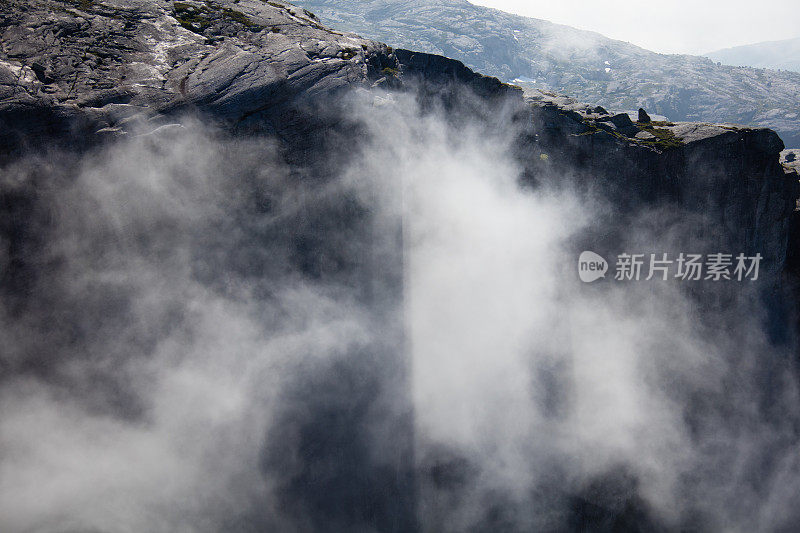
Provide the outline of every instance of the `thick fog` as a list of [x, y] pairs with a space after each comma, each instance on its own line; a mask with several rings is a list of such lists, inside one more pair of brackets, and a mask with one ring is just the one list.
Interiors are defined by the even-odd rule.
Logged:
[[[680, 282], [580, 282], [576, 273], [579, 244], [612, 209], [600, 192], [573, 189], [570, 168], [545, 169], [537, 187], [523, 186], [508, 117], [466, 122], [429, 106], [423, 111], [408, 95], [361, 92], [340, 104], [360, 128], [333, 148], [349, 156], [334, 178], [318, 179], [283, 163], [279, 144], [269, 138], [232, 138], [196, 119], [125, 138], [81, 156], [60, 152], [32, 154], [4, 168], [0, 188], [27, 218], [7, 209], [0, 267], [3, 277], [0, 421], [0, 530], [12, 532], [374, 531], [565, 530], [606, 511], [655, 529], [687, 526], [720, 531], [778, 531], [798, 519], [798, 391], [790, 347], [773, 347], [762, 328], [764, 314], [746, 285], [734, 285], [734, 299], [724, 306], [705, 306]], [[649, 209], [616, 230], [629, 247], [665, 248], [703, 216]]]

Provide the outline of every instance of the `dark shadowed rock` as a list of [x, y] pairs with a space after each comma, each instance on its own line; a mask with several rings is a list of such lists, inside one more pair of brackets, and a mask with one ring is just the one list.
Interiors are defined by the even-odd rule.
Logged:
[[[768, 258], [763, 265], [776, 281], [785, 268], [787, 251], [790, 245], [789, 230], [800, 188], [797, 174], [790, 168], [782, 166], [779, 159], [784, 144], [774, 131], [722, 124], [659, 122], [632, 124], [627, 115], [599, 116], [592, 107], [565, 97], [537, 91], [526, 93], [525, 99], [532, 108], [533, 130], [538, 138], [536, 149], [548, 154], [550, 164], [561, 164], [587, 184], [600, 184], [617, 206], [615, 217], [637, 212], [643, 204], [673, 203], [688, 211], [705, 214], [726, 230], [718, 234], [718, 245], [762, 253]], [[529, 175], [536, 176], [540, 162], [532, 161]]]
[[598, 127], [604, 127], [608, 123], [612, 124], [614, 130], [628, 137], [635, 137], [641, 130], [634, 125], [627, 113], [622, 113], [607, 117], [603, 117], [597, 120]]

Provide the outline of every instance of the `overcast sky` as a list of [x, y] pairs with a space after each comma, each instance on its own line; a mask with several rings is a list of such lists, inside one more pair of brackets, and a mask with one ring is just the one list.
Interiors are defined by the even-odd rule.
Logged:
[[763, 41], [787, 39], [800, 36], [798, 0], [673, 0], [669, 1], [635, 0], [564, 0], [560, 1], [522, 0], [469, 0], [473, 3], [598, 32], [612, 38], [627, 41], [657, 52], [702, 54], [724, 48]]

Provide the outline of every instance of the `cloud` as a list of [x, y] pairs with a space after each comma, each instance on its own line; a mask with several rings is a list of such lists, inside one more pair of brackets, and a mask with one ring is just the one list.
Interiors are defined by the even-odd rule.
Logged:
[[[621, 284], [608, 280], [585, 286], [575, 274], [581, 239], [611, 208], [603, 199], [571, 188], [571, 169], [550, 167], [534, 187], [522, 187], [510, 109], [485, 112], [481, 121], [458, 108], [420, 107], [412, 95], [359, 91], [341, 103], [343, 112], [362, 127], [359, 138], [330, 143], [334, 150], [350, 150], [349, 163], [337, 178], [324, 182], [282, 163], [277, 144], [268, 138], [232, 138], [194, 119], [160, 133], [124, 139], [86, 154], [33, 154], [6, 169], [2, 191], [26, 199], [28, 218], [16, 234], [4, 234], [10, 272], [2, 303], [3, 377], [0, 399], [0, 525], [4, 531], [233, 531], [386, 530], [397, 526], [442, 531], [570, 528], [583, 516], [631, 520], [641, 525], [702, 526], [712, 530], [776, 530], [796, 519], [797, 388], [788, 354], [768, 342], [757, 320], [760, 310], [748, 293], [736, 293], [731, 305], [710, 306], [678, 283]], [[623, 245], [671, 246], [692, 219], [665, 209], [644, 209], [616, 229]], [[466, 108], [482, 105], [461, 95]]]
[[[502, 112], [485, 124], [463, 124], [454, 111], [423, 113], [402, 100], [389, 112], [372, 117], [373, 146], [392, 145], [392, 159], [381, 158], [373, 174], [404, 184], [407, 324], [411, 358], [421, 521], [432, 530], [460, 531], [508, 526], [512, 531], [568, 528], [581, 505], [595, 505], [612, 519], [636, 521], [640, 527], [705, 525], [713, 530], [779, 529], [791, 512], [777, 516], [761, 511], [772, 498], [786, 498], [779, 507], [787, 511], [795, 498], [771, 484], [789, 476], [798, 442], [788, 434], [798, 415], [793, 366], [783, 348], [772, 346], [759, 326], [763, 311], [744, 287], [705, 288], [726, 303], [713, 306], [680, 283], [584, 285], [574, 272], [583, 233], [596, 233], [595, 224], [608, 224], [603, 233], [620, 235], [621, 249], [673, 249], [688, 240], [701, 249], [720, 245], [713, 225], [700, 213], [681, 212], [675, 205], [645, 207], [624, 221], [599, 197], [580, 193], [571, 187], [571, 168], [551, 168], [535, 189], [520, 187], [521, 171], [512, 156], [514, 133], [492, 125], [512, 123]], [[774, 412], [763, 404], [766, 387], [782, 407]]]
[[311, 202], [321, 209], [325, 202], [300, 183], [289, 183], [288, 170], [279, 164], [274, 144], [267, 140], [235, 140], [219, 137], [212, 128], [189, 120], [182, 130], [157, 137], [145, 136], [123, 141], [62, 166], [56, 161], [22, 160], [12, 172], [27, 180], [42, 172], [51, 183], [41, 187], [30, 229], [41, 242], [24, 256], [26, 274], [37, 279], [18, 309], [6, 309], [3, 333], [13, 344], [6, 352], [0, 435], [3, 447], [1, 520], [5, 531], [92, 529], [102, 531], [218, 531], [256, 507], [276, 521], [281, 513], [270, 507], [269, 486], [258, 468], [265, 439], [274, 438], [269, 420], [280, 390], [301, 365], [336, 356], [369, 342], [368, 319], [349, 292], [328, 279], [323, 285], [297, 275], [289, 246], [280, 242]]

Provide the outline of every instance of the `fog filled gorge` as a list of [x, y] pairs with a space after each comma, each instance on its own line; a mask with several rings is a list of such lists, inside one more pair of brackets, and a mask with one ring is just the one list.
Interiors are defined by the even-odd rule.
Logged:
[[[798, 396], [793, 333], [774, 317], [776, 266], [766, 263], [762, 283], [616, 282], [581, 283], [575, 271], [579, 252], [705, 250], [730, 252], [712, 214], [670, 201], [619, 206], [619, 191], [601, 177], [589, 184], [555, 152], [521, 161], [519, 141], [528, 128], [513, 105], [490, 106], [470, 93], [459, 93], [455, 106], [408, 91], [354, 90], [332, 105], [345, 119], [299, 164], [290, 164], [279, 135], [231, 135], [207, 118], [187, 115], [160, 129], [144, 129], [86, 151], [34, 150], [4, 166], [0, 180], [3, 232], [0, 373], [0, 530], [13, 532], [244, 531], [506, 531], [641, 530], [789, 531], [798, 518]], [[330, 176], [318, 173], [318, 161], [329, 161]]]

